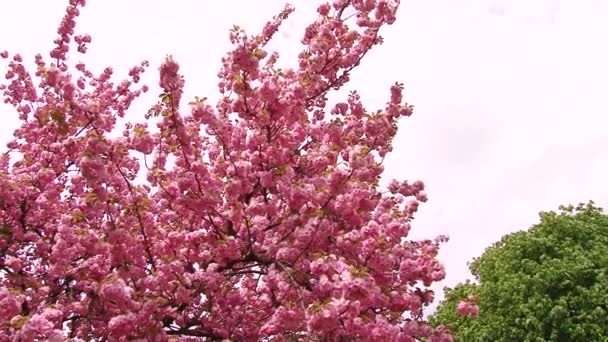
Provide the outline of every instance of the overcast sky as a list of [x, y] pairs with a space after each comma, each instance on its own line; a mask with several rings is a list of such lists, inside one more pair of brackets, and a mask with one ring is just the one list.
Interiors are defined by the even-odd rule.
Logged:
[[[593, 200], [606, 207], [608, 203], [608, 25], [608, 0], [403, 0], [397, 23], [384, 30], [385, 44], [375, 49], [356, 72], [348, 89], [358, 89], [370, 110], [380, 109], [388, 98], [388, 87], [397, 80], [405, 83], [407, 101], [416, 106], [414, 116], [401, 122], [395, 149], [386, 163], [386, 179], [422, 179], [427, 183], [430, 200], [423, 206], [414, 224], [413, 236], [417, 238], [446, 234], [452, 237], [440, 255], [448, 270], [446, 286], [470, 277], [465, 263], [506, 233], [526, 228], [538, 221], [537, 211], [556, 209], [559, 204]], [[158, 63], [170, 52], [179, 61], [186, 76], [187, 96], [217, 96], [216, 79], [220, 59], [229, 47], [227, 31], [235, 23], [255, 34], [268, 19], [282, 8], [284, 1], [220, 1], [90, 0], [79, 21], [79, 31], [93, 34], [93, 43], [85, 60], [98, 71], [109, 64], [121, 73], [144, 58], [151, 61], [153, 69], [145, 80], [154, 85]], [[35, 53], [48, 51], [68, 0], [19, 0], [0, 3], [0, 50], [20, 51], [31, 62]], [[271, 46], [281, 52], [284, 65], [293, 67], [304, 27], [315, 16], [316, 0], [295, 0], [296, 11]], [[0, 139], [7, 141], [16, 125], [16, 116], [8, 107], [0, 107], [3, 123], [0, 127]], [[130, 119], [138, 120], [155, 99], [152, 95], [134, 105]]]

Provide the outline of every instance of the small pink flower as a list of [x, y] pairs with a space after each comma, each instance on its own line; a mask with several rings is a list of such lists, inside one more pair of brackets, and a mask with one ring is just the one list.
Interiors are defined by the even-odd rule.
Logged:
[[112, 317], [108, 323], [108, 327], [112, 335], [118, 337], [125, 336], [129, 336], [133, 329], [136, 324], [136, 319], [137, 319], [136, 315], [132, 313], [127, 313], [129, 314], [124, 314]]
[[327, 16], [328, 15], [331, 8], [330, 8], [329, 4], [325, 3], [319, 6], [317, 10], [318, 13], [323, 16]]
[[466, 316], [476, 317], [479, 313], [479, 308], [474, 304], [467, 301], [460, 301], [457, 306], [457, 310], [459, 314]]
[[23, 263], [21, 260], [21, 259], [10, 256], [7, 256], [5, 262], [6, 265], [11, 268], [16, 272], [19, 272], [22, 268], [23, 267]]

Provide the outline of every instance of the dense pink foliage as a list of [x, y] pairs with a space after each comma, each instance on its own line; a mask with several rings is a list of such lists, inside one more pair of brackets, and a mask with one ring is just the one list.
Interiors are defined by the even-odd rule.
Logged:
[[[9, 61], [3, 93], [6, 102], [16, 107], [21, 123], [0, 162], [0, 341], [60, 341], [68, 338], [115, 341], [219, 340], [396, 341], [414, 341], [416, 337], [429, 337], [433, 341], [450, 341], [451, 337], [432, 330], [422, 318], [422, 309], [434, 299], [428, 285], [444, 278], [444, 270], [437, 260], [438, 246], [446, 237], [423, 241], [406, 241], [412, 216], [426, 199], [423, 182], [392, 182], [386, 192], [379, 189], [383, 157], [390, 151], [399, 118], [411, 115], [412, 107], [403, 102], [401, 83], [390, 86], [390, 100], [381, 111], [366, 111], [356, 91], [328, 109], [326, 94], [347, 84], [350, 73], [373, 46], [381, 43], [379, 28], [394, 23], [398, 0], [340, 0], [318, 7], [318, 17], [306, 30], [297, 70], [276, 68], [277, 55], [263, 49], [293, 9], [288, 6], [265, 27], [260, 35], [249, 36], [236, 26], [229, 36], [235, 47], [223, 60], [218, 83], [221, 99], [215, 107], [199, 99], [184, 107], [182, 100], [184, 81], [177, 62], [169, 56], [160, 68], [161, 100], [150, 109], [144, 122], [128, 124], [120, 136], [116, 122], [147, 87], [137, 85], [147, 61], [130, 69], [129, 79], [113, 84], [111, 67], [96, 76], [82, 63], [67, 64], [68, 54], [73, 48], [84, 54], [92, 37], [74, 34], [75, 20], [85, 0], [71, 0], [48, 61], [38, 54], [35, 74], [29, 73], [19, 55], [0, 54]], [[352, 28], [341, 18], [355, 12]], [[147, 124], [156, 122], [159, 132], [153, 132]]]

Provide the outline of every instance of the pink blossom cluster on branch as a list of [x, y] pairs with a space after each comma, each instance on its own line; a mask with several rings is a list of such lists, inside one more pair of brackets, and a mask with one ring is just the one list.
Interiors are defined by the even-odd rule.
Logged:
[[[386, 107], [373, 113], [365, 109], [357, 92], [351, 92], [344, 101], [329, 107], [327, 93], [344, 87], [352, 71], [372, 47], [381, 43], [380, 27], [394, 23], [398, 0], [339, 0], [318, 7], [318, 18], [305, 29], [298, 68], [282, 70], [276, 66], [278, 53], [265, 51], [265, 46], [294, 8], [288, 6], [264, 27], [260, 35], [248, 35], [237, 26], [229, 34], [234, 47], [226, 56], [218, 76], [220, 99], [215, 107], [198, 98], [186, 107], [182, 102], [184, 82], [177, 62], [168, 56], [159, 70], [160, 99], [139, 123], [129, 123], [118, 136], [117, 118], [123, 118], [133, 101], [148, 89], [138, 83], [149, 62], [131, 68], [127, 79], [115, 84], [111, 67], [96, 75], [83, 63], [67, 64], [70, 49], [85, 53], [92, 37], [75, 34], [75, 21], [85, 0], [70, 0], [49, 60], [37, 54], [35, 73], [29, 72], [19, 54], [0, 53], [8, 61], [7, 84], [1, 86], [5, 100], [17, 110], [21, 124], [0, 160], [0, 341], [59, 341], [70, 339], [109, 341], [301, 340], [314, 341], [413, 341], [421, 337], [434, 341], [452, 341], [450, 336], [429, 327], [422, 317], [422, 309], [434, 299], [428, 286], [446, 276], [437, 258], [438, 246], [446, 237], [422, 241], [406, 241], [412, 216], [426, 199], [423, 182], [392, 182], [386, 191], [379, 189], [383, 158], [391, 149], [399, 118], [412, 114], [412, 107], [403, 102], [401, 83], [392, 86]], [[146, 177], [144, 184], [135, 180], [142, 167]], [[158, 131], [153, 133], [147, 125], [156, 120]], [[354, 25], [347, 25], [346, 14], [352, 14]]]
[[475, 317], [479, 315], [479, 306], [478, 308], [479, 299], [477, 296], [471, 295], [465, 300], [461, 300], [458, 304], [456, 308], [457, 312], [462, 315], [465, 316]]

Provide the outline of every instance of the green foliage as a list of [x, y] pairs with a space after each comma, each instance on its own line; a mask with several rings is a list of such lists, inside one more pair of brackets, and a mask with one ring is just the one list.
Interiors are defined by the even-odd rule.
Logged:
[[[590, 202], [576, 206], [560, 207], [560, 212], [540, 212], [541, 222], [526, 231], [521, 231], [504, 236], [500, 241], [487, 248], [481, 257], [474, 259], [469, 265], [477, 283], [466, 282], [445, 290], [445, 299], [430, 320], [433, 325], [444, 325], [453, 330], [456, 341], [608, 341], [608, 216]], [[480, 297], [480, 316], [472, 319], [460, 316], [454, 310], [460, 300], [472, 294]]]

